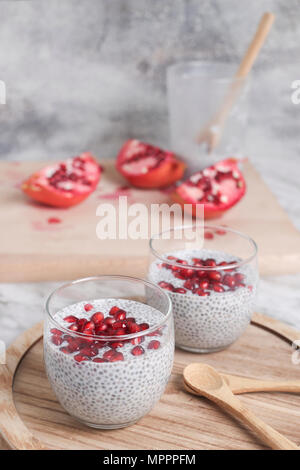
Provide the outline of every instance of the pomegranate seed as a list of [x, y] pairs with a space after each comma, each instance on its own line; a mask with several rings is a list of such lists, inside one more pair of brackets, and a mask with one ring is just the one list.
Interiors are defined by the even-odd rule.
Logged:
[[150, 325], [147, 323], [141, 323], [140, 325], [139, 323], [139, 327], [141, 331], [143, 331], [147, 329], [149, 329]]
[[186, 289], [182, 288], [175, 288], [174, 291], [175, 293], [184, 294], [186, 293]]
[[223, 278], [222, 282], [226, 285], [231, 288], [235, 287], [236, 281], [234, 277], [235, 276], [229, 275], [231, 274], [226, 274]]
[[71, 339], [70, 341], [69, 339], [68, 351], [72, 353], [76, 351], [79, 351], [81, 347], [81, 342], [79, 340], [75, 339]]
[[85, 325], [84, 330], [94, 330], [95, 326], [94, 322], [92, 321], [88, 321]]
[[245, 283], [241, 282], [237, 282], [236, 285], [236, 287], [245, 287]]
[[220, 266], [227, 266], [227, 262], [223, 261], [224, 262], [221, 262], [217, 265]]
[[114, 306], [110, 309], [109, 314], [109, 315], [113, 316], [120, 310], [119, 307], [115, 306]]
[[72, 331], [78, 331], [78, 325], [75, 323], [71, 325], [68, 329]]
[[57, 335], [53, 335], [51, 339], [51, 340], [53, 343], [54, 344], [57, 346], [61, 345], [63, 342], [63, 340], [61, 336]]
[[112, 349], [111, 349], [107, 351], [103, 354], [103, 358], [106, 359], [110, 360], [110, 359], [115, 353], [116, 352]]
[[109, 361], [111, 362], [122, 361], [124, 360], [124, 357], [122, 353], [120, 352], [115, 352], [115, 354], [114, 355], [110, 357]]
[[50, 331], [53, 335], [60, 336], [64, 333], [63, 332], [55, 328], [51, 329]]
[[48, 223], [51, 224], [56, 224], [61, 222], [61, 219], [60, 219], [56, 217], [51, 217], [49, 218], [48, 219]]
[[160, 342], [156, 340], [151, 340], [153, 341], [150, 341], [148, 345], [148, 349], [158, 349], [160, 346]]
[[167, 259], [170, 260], [176, 260], [176, 257], [175, 257], [171, 255], [167, 256]]
[[66, 354], [70, 354], [70, 352], [68, 348], [66, 347], [62, 347], [61, 346], [60, 351]]
[[81, 333], [84, 328], [87, 322], [87, 320], [83, 318], [81, 320], [80, 318], [77, 322], [78, 328], [79, 333], [80, 331]]
[[120, 328], [116, 330], [113, 330], [113, 335], [120, 336], [125, 335], [123, 334], [127, 334], [126, 333], [125, 329], [121, 328]]
[[173, 285], [169, 283], [162, 281], [157, 284], [164, 289], [171, 291], [175, 290], [174, 289]]
[[189, 290], [192, 290], [194, 286], [194, 282], [190, 280], [188, 280], [183, 284], [184, 288], [185, 288]]
[[112, 326], [112, 329], [116, 330], [121, 328], [125, 330], [127, 327], [127, 323], [124, 321], [118, 320], [120, 321], [116, 321]]
[[202, 289], [207, 289], [209, 285], [209, 282], [205, 280], [203, 280], [199, 282], [199, 287]]
[[98, 353], [99, 352], [95, 349], [90, 347], [91, 348], [86, 347], [81, 350], [81, 354], [88, 357], [92, 357], [97, 355]]
[[93, 314], [91, 318], [91, 321], [93, 321], [95, 325], [100, 323], [102, 322], [104, 318], [104, 314], [101, 312], [97, 312]]
[[224, 292], [225, 289], [224, 288], [220, 283], [214, 283], [213, 286], [213, 290], [216, 292]]
[[107, 324], [103, 323], [99, 324], [96, 324], [95, 331], [97, 335], [101, 335], [103, 332], [107, 330], [108, 326]]
[[208, 277], [212, 280], [216, 281], [220, 281], [222, 276], [220, 272], [216, 271], [212, 271], [208, 273]]
[[144, 337], [138, 337], [131, 339], [131, 344], [136, 345], [137, 345], [143, 342], [144, 341]]
[[64, 320], [65, 321], [69, 323], [73, 323], [78, 321], [78, 318], [72, 315], [65, 317]]
[[216, 234], [221, 235], [225, 235], [226, 233], [226, 231], [222, 229], [218, 229], [217, 231], [216, 229]]
[[215, 267], [216, 265], [216, 261], [214, 259], [210, 258], [209, 258], [204, 261], [204, 265], [208, 267]]
[[80, 354], [79, 354], [75, 356], [74, 355], [74, 360], [78, 362], [80, 362], [89, 360], [89, 358], [85, 357]]
[[115, 318], [111, 317], [107, 317], [104, 319], [104, 323], [108, 326], [112, 326], [116, 321]]
[[206, 278], [207, 274], [207, 271], [202, 270], [198, 270], [197, 273], [198, 278]]
[[[180, 271], [181, 272], [176, 272], [174, 275], [174, 277], [182, 280], [186, 279], [186, 276]], [[174, 288], [173, 289], [174, 291]]]
[[198, 295], [199, 296], [206, 296], [210, 295], [210, 293], [199, 288], [200, 289], [197, 289], [194, 293]]
[[102, 358], [95, 358], [94, 357], [93, 362], [100, 363], [108, 362], [106, 359]]
[[212, 239], [214, 238], [214, 234], [211, 232], [205, 232], [204, 234], [204, 238], [208, 240]]
[[84, 309], [87, 313], [88, 312], [94, 308], [92, 304], [86, 304], [84, 305]]
[[192, 258], [193, 265], [194, 264], [200, 266], [204, 265], [202, 264], [202, 260], [199, 258]]
[[140, 328], [138, 324], [131, 322], [128, 325], [128, 329], [130, 333], [136, 333], [140, 331]]
[[236, 273], [235, 272], [234, 277], [237, 282], [242, 282], [244, 280], [245, 276], [241, 273]]
[[251, 291], [252, 293], [253, 289], [253, 286], [251, 285], [246, 286], [248, 287], [249, 291]]
[[115, 315], [115, 319], [118, 320], [124, 320], [126, 317], [126, 312], [124, 310], [120, 309]]
[[144, 348], [141, 346], [136, 346], [131, 350], [131, 354], [135, 355], [133, 356], [138, 356], [144, 354]]

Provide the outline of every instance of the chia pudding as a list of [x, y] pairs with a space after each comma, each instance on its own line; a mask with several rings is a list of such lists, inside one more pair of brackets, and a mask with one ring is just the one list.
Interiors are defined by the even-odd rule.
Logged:
[[174, 353], [174, 335], [172, 318], [167, 319], [163, 313], [148, 305], [133, 300], [109, 298], [111, 299], [94, 299], [69, 305], [53, 315], [53, 320], [47, 319], [44, 337], [44, 354], [47, 374], [52, 387], [60, 403], [71, 415], [88, 425], [100, 428], [118, 428], [132, 424], [149, 412], [162, 395], [171, 373]]
[[[210, 352], [223, 349], [238, 339], [250, 322], [253, 311], [258, 277], [257, 271], [249, 264], [243, 264], [241, 259], [220, 251], [204, 249], [200, 250], [182, 250], [165, 253], [164, 259], [169, 260], [170, 264], [157, 260], [150, 265], [148, 279], [152, 282], [167, 290], [172, 302], [175, 325], [175, 332], [176, 346], [194, 352]], [[229, 268], [233, 263], [239, 263], [235, 267]]]

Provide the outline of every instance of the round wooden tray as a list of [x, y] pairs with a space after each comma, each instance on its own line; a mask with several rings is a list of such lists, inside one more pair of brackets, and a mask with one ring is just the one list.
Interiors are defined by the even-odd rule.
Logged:
[[[300, 333], [279, 322], [259, 314], [255, 314], [252, 323], [241, 338], [227, 350], [209, 355], [198, 355], [177, 350], [172, 376], [165, 393], [151, 413], [143, 418], [136, 424], [125, 429], [106, 431], [90, 429], [78, 423], [62, 409], [51, 389], [44, 371], [42, 347], [42, 324], [37, 325], [20, 336], [7, 351], [7, 365], [0, 366], [0, 426], [4, 440], [0, 444], [0, 450], [11, 447], [17, 449], [150, 449], [264, 449], [263, 445], [250, 431], [221, 411], [216, 406], [205, 399], [193, 396], [184, 391], [182, 383], [182, 370], [190, 362], [204, 362], [212, 365], [220, 371], [254, 378], [275, 379], [300, 379], [300, 366], [292, 363], [291, 357], [292, 353], [291, 342], [300, 339]], [[241, 400], [259, 417], [299, 445], [300, 441], [300, 396], [280, 393], [255, 393], [240, 396]]]

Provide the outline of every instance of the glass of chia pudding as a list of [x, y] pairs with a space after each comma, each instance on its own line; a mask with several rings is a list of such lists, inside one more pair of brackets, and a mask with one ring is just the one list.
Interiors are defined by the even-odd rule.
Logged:
[[[205, 353], [221, 350], [227, 347], [238, 339], [250, 322], [253, 311], [258, 281], [257, 254], [257, 247], [255, 242], [247, 235], [223, 226], [201, 225], [190, 226], [180, 226], [153, 236], [150, 241], [151, 260], [148, 275], [148, 279], [168, 292], [172, 302], [175, 325], [175, 334], [176, 346], [192, 352]], [[191, 241], [191, 233], [197, 231], [198, 237]]]
[[44, 333], [44, 357], [47, 374], [51, 385], [59, 401], [68, 413], [88, 426], [105, 429], [111, 429], [125, 427], [134, 423], [150, 411], [163, 393], [171, 373], [174, 354], [174, 332], [171, 302], [166, 292], [158, 286], [140, 279], [122, 276], [99, 276], [75, 281], [64, 285], [53, 292], [47, 300]]

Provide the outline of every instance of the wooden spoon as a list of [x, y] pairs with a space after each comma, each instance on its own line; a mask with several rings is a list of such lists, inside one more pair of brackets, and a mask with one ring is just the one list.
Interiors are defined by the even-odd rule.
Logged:
[[218, 144], [221, 138], [224, 125], [233, 105], [237, 98], [243, 84], [243, 80], [249, 73], [264, 43], [274, 21], [275, 17], [272, 13], [267, 12], [262, 17], [256, 32], [234, 77], [234, 79], [222, 104], [220, 109], [216, 114], [200, 133], [197, 137], [197, 141], [199, 144], [206, 143], [207, 145], [208, 153], [211, 153]]
[[[275, 381], [261, 380], [232, 375], [226, 374], [221, 374], [221, 375], [233, 393], [234, 394], [239, 394], [257, 392], [279, 392], [296, 393], [300, 393], [300, 380], [282, 381]], [[199, 394], [192, 389], [184, 382], [184, 386], [187, 391], [195, 395]]]
[[215, 403], [225, 411], [249, 426], [260, 438], [262, 441], [273, 449], [280, 450], [299, 450], [295, 444], [265, 423], [245, 407], [239, 399], [235, 397], [227, 384], [221, 375], [213, 368], [205, 364], [195, 363], [187, 366], [184, 370], [183, 374], [185, 382], [194, 390]]

